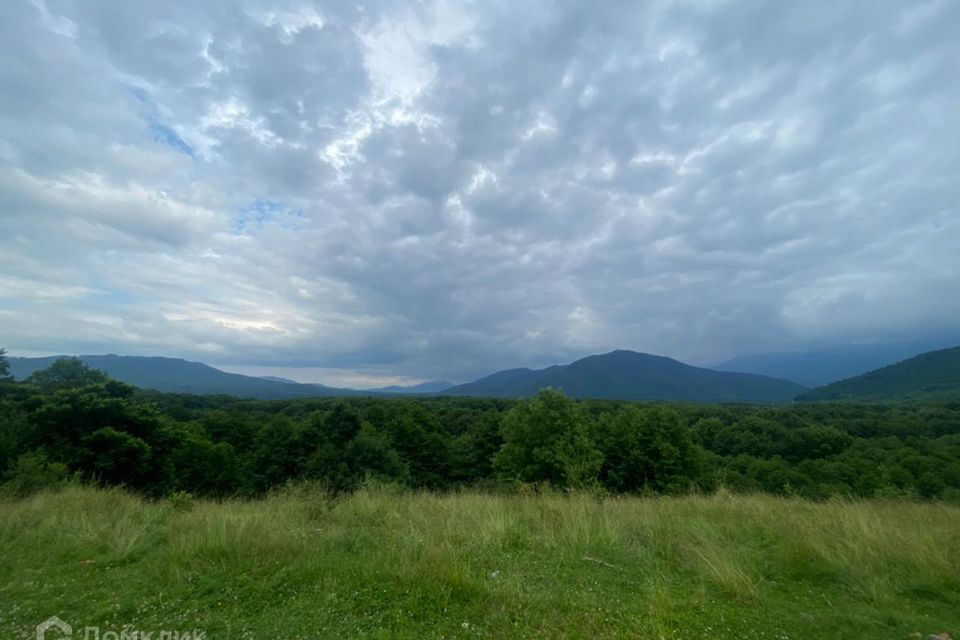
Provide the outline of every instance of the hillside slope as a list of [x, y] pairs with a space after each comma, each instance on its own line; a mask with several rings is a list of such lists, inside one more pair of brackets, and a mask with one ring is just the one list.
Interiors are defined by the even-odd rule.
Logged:
[[411, 385], [393, 385], [377, 388], [369, 389], [370, 392], [388, 394], [417, 395], [429, 395], [438, 394], [454, 386], [453, 383], [445, 381], [427, 381], [422, 383]]
[[[278, 399], [348, 395], [359, 395], [358, 391], [325, 387], [321, 385], [288, 383], [280, 380], [254, 377], [224, 372], [204, 364], [175, 358], [105, 355], [84, 355], [79, 358], [90, 367], [101, 370], [116, 379], [138, 387], [171, 393], [210, 394], [219, 394], [262, 399]], [[9, 358], [11, 372], [16, 379], [24, 379], [32, 373], [48, 367], [62, 355], [42, 358]]]
[[798, 401], [830, 401], [843, 400], [866, 401], [915, 401], [960, 400], [960, 346], [929, 352], [871, 372], [808, 391], [797, 397]]
[[466, 396], [528, 397], [545, 387], [557, 387], [573, 397], [584, 398], [638, 400], [665, 400], [707, 402], [787, 402], [806, 389], [792, 382], [751, 374], [721, 372], [691, 366], [670, 358], [623, 350], [618, 350], [606, 354], [587, 357], [567, 365], [554, 366], [539, 370], [517, 369], [502, 371], [476, 381], [449, 389], [445, 394]]
[[722, 371], [749, 373], [769, 376], [791, 381], [812, 388], [827, 385], [837, 381], [857, 376], [904, 360], [926, 352], [951, 347], [960, 342], [960, 336], [952, 334], [927, 339], [904, 342], [838, 345], [806, 351], [755, 354], [734, 358], [712, 368]]

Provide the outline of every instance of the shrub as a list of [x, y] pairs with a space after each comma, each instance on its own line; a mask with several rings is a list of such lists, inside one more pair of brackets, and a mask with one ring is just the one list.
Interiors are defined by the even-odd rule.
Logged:
[[42, 451], [36, 451], [19, 456], [15, 463], [4, 475], [4, 482], [1, 488], [3, 493], [17, 497], [23, 497], [44, 489], [60, 486], [68, 480], [68, 471], [65, 464], [50, 461]]

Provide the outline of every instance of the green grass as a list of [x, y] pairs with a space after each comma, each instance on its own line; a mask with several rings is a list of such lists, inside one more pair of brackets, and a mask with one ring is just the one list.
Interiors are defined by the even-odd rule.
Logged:
[[290, 491], [258, 502], [199, 502], [190, 510], [145, 501], [120, 491], [70, 488], [0, 505], [0, 638], [34, 638], [34, 625], [55, 613], [73, 625], [76, 639], [86, 625], [109, 630], [203, 629], [210, 640], [249, 638], [513, 638], [693, 638], [848, 639], [909, 638], [913, 632], [960, 634], [960, 508], [942, 505], [876, 501], [819, 503], [762, 496], [707, 496], [599, 500], [587, 495], [494, 496], [472, 493], [438, 495], [370, 490], [337, 501], [311, 490]]

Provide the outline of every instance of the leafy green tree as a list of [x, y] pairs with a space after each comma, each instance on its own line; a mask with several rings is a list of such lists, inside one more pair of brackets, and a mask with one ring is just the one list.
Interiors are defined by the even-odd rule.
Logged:
[[287, 416], [277, 415], [265, 423], [257, 435], [249, 462], [250, 475], [254, 482], [254, 490], [262, 491], [282, 484], [286, 481], [297, 477], [301, 471], [298, 464], [300, 448], [297, 425]]
[[615, 414], [606, 416], [597, 423], [596, 436], [604, 455], [601, 478], [606, 486], [616, 491], [628, 492], [646, 489], [661, 492], [685, 489], [699, 481], [703, 466], [703, 453], [693, 443], [689, 431], [676, 411], [665, 407], [642, 408], [627, 405]]
[[362, 426], [360, 415], [357, 411], [342, 401], [338, 401], [329, 412], [316, 411], [308, 418], [300, 436], [301, 461], [300, 465], [306, 478], [323, 481], [333, 491], [349, 490], [355, 486], [357, 479], [348, 459], [347, 454], [348, 443], [359, 433]]
[[10, 370], [10, 364], [6, 354], [7, 354], [6, 348], [0, 348], [0, 382], [7, 382], [13, 380]]
[[358, 435], [362, 427], [362, 421], [360, 413], [354, 408], [341, 400], [335, 404], [331, 410], [326, 415], [323, 422], [323, 426], [329, 442], [338, 447], [343, 447]]
[[99, 429], [107, 428], [126, 433], [145, 442], [150, 440], [159, 424], [157, 413], [153, 407], [136, 404], [126, 395], [130, 387], [113, 381], [102, 384], [61, 390], [45, 397], [44, 401], [32, 412], [30, 419], [34, 427], [26, 444], [29, 448], [42, 448], [55, 460], [66, 463], [72, 470], [86, 470], [89, 453], [85, 438]]
[[724, 455], [731, 455], [744, 454], [760, 457], [767, 457], [784, 454], [787, 448], [789, 432], [774, 421], [765, 417], [753, 415], [749, 415], [738, 420], [731, 426], [723, 429], [714, 435], [712, 442], [712, 449]]
[[249, 448], [254, 441], [258, 430], [255, 422], [252, 417], [235, 413], [229, 413], [221, 409], [204, 410], [198, 421], [212, 442], [223, 442], [228, 443], [237, 451]]
[[418, 402], [403, 402], [398, 413], [389, 421], [386, 430], [390, 437], [392, 444], [409, 471], [409, 483], [415, 487], [441, 488], [449, 477], [449, 438], [440, 431], [436, 419]]
[[353, 477], [359, 480], [369, 477], [384, 480], [407, 482], [409, 478], [409, 470], [393, 447], [388, 436], [378, 430], [369, 423], [363, 423], [360, 431], [354, 439], [348, 445], [346, 455]]
[[94, 431], [83, 439], [82, 444], [86, 451], [86, 469], [93, 477], [111, 484], [121, 484], [128, 483], [136, 486], [141, 485], [150, 468], [151, 456], [151, 448], [146, 442], [126, 432], [116, 430], [110, 427], [106, 427]]
[[[736, 460], [735, 465], [741, 469], [744, 476], [749, 479], [750, 483], [749, 489], [758, 489], [770, 493], [783, 494], [806, 493], [811, 482], [809, 478], [800, 473], [786, 461], [780, 457], [764, 458], [759, 458], [748, 456], [741, 456]], [[844, 486], [844, 492], [849, 492], [849, 487]]]
[[697, 420], [691, 428], [691, 434], [700, 445], [709, 450], [715, 450], [717, 447], [715, 442], [719, 434], [723, 433], [727, 429], [721, 419], [715, 416], [709, 416]]
[[494, 459], [494, 467], [502, 477], [527, 481], [545, 481], [559, 487], [575, 487], [588, 485], [595, 480], [603, 462], [603, 456], [589, 436], [590, 418], [582, 405], [565, 397], [560, 390], [544, 389], [533, 399], [520, 402], [505, 415], [502, 429], [505, 443]]
[[496, 411], [486, 411], [475, 420], [468, 429], [451, 443], [451, 473], [454, 480], [461, 482], [474, 482], [478, 480], [490, 478], [493, 474], [493, 459], [503, 445], [503, 437], [501, 431], [501, 417]]
[[213, 442], [207, 437], [203, 428], [195, 423], [187, 424], [166, 424], [156, 439], [154, 457], [161, 459], [162, 477], [166, 481], [159, 492], [166, 494], [177, 491], [183, 491], [198, 495], [227, 496], [238, 492], [242, 485], [242, 478], [239, 461], [233, 446], [227, 441]]
[[0, 475], [15, 461], [19, 454], [23, 452], [25, 443], [31, 439], [33, 427], [28, 418], [28, 414], [14, 402], [6, 401], [0, 401]]
[[787, 438], [787, 446], [784, 456], [787, 459], [795, 462], [807, 459], [817, 459], [837, 455], [853, 444], [853, 437], [833, 427], [820, 425], [813, 425], [789, 431]]
[[79, 358], [70, 357], [59, 359], [45, 369], [33, 373], [25, 381], [35, 385], [47, 394], [64, 389], [73, 389], [92, 385], [105, 383], [109, 381], [109, 377], [101, 371], [88, 367]]

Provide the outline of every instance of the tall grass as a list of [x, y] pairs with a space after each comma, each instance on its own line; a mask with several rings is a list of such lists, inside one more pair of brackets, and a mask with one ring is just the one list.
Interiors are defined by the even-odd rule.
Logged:
[[943, 505], [875, 501], [818, 503], [764, 496], [717, 495], [662, 498], [598, 498], [588, 495], [499, 496], [468, 492], [438, 495], [369, 489], [339, 500], [317, 490], [290, 490], [256, 502], [198, 502], [190, 508], [170, 503], [148, 503], [121, 491], [72, 487], [0, 505], [0, 635], [32, 639], [36, 624], [54, 613], [78, 628], [203, 629], [211, 640], [243, 638], [393, 637], [710, 638], [909, 638], [911, 633], [960, 632], [960, 509]]

